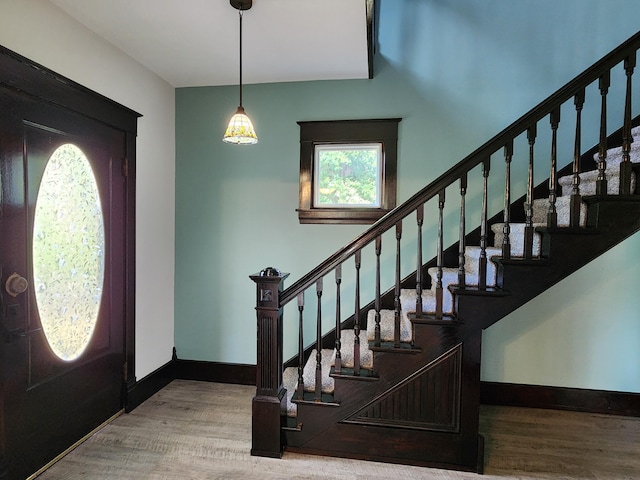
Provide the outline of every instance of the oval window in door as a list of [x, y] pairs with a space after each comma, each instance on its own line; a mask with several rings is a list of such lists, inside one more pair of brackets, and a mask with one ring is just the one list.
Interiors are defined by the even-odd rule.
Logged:
[[96, 179], [88, 159], [79, 147], [69, 143], [58, 147], [49, 159], [44, 171], [35, 206], [33, 236], [33, 269], [34, 289], [37, 307], [44, 333], [53, 352], [62, 360], [71, 361], [80, 357], [90, 341], [96, 326], [103, 288], [105, 239], [103, 215]]

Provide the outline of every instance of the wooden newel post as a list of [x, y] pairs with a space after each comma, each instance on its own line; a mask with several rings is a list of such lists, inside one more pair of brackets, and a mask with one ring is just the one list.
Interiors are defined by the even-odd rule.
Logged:
[[280, 458], [282, 454], [281, 419], [281, 413], [285, 407], [286, 397], [286, 391], [283, 387], [282, 380], [283, 355], [282, 350], [282, 310], [279, 305], [284, 281], [289, 275], [274, 268], [270, 267], [249, 277], [256, 283], [257, 344], [256, 392], [252, 404], [252, 442], [251, 455]]

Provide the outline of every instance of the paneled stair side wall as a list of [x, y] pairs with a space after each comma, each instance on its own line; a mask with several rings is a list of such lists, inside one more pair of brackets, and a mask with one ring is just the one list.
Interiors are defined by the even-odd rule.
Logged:
[[[288, 451], [483, 472], [483, 440], [478, 434], [481, 344], [482, 331], [640, 229], [640, 197], [637, 185], [640, 162], [640, 122], [631, 113], [635, 59], [640, 40], [639, 32], [416, 194], [286, 289], [286, 275], [275, 270], [250, 276], [255, 281], [258, 336], [256, 395], [253, 400], [252, 455], [279, 457]], [[292, 301], [298, 302], [298, 358], [283, 363], [283, 306]], [[610, 119], [607, 115], [607, 97], [613, 68], [625, 71], [624, 119]], [[599, 138], [584, 139], [596, 146], [582, 153], [582, 110], [586, 101], [597, 101], [601, 107]], [[558, 159], [558, 130], [561, 108], [575, 116], [573, 159]], [[349, 268], [354, 275], [353, 310], [345, 315], [340, 311], [342, 271]], [[359, 278], [364, 249], [373, 256], [375, 288], [364, 291]], [[451, 204], [458, 210], [459, 237], [451, 246], [445, 246], [444, 211], [450, 222]], [[512, 164], [515, 172], [526, 171], [526, 193], [522, 198], [512, 199]], [[540, 128], [550, 128], [550, 154], [535, 153], [537, 133]], [[383, 242], [386, 254], [396, 259], [393, 278], [384, 277], [380, 269]], [[481, 185], [481, 208], [468, 208], [466, 196], [469, 185]], [[315, 318], [315, 338], [312, 346], [304, 343], [305, 318]], [[491, 172], [504, 174], [504, 189], [489, 189]], [[416, 271], [402, 279], [400, 265], [409, 255]], [[423, 228], [435, 240], [436, 248], [424, 253]], [[548, 180], [534, 187], [534, 170], [550, 172]], [[323, 304], [323, 291], [335, 288], [335, 304]], [[325, 335], [327, 312], [335, 312], [334, 330]], [[585, 98], [585, 89], [595, 84], [601, 98]], [[404, 243], [410, 228], [416, 236], [409, 252]], [[488, 212], [497, 199], [505, 206], [502, 212]], [[305, 310], [305, 292], [318, 303]], [[607, 123], [622, 126], [613, 134], [607, 135]], [[526, 142], [528, 153], [513, 148]]]

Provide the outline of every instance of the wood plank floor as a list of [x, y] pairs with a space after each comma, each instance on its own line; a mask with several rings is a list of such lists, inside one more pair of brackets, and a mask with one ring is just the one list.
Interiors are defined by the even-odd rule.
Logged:
[[250, 456], [251, 432], [251, 401], [255, 387], [176, 380], [129, 414], [120, 416], [38, 477], [38, 480], [110, 479], [167, 480], [239, 479], [248, 480], [334, 479], [340, 480], [425, 479], [441, 480], [458, 479], [567, 479], [628, 480], [640, 478], [640, 418], [620, 417], [545, 410], [483, 406], [481, 417], [481, 431], [485, 436], [485, 475], [389, 464], [286, 453], [281, 460]]

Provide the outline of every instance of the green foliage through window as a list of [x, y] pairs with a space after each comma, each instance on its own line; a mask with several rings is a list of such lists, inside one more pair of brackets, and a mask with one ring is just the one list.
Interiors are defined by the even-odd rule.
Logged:
[[33, 273], [36, 301], [40, 318], [45, 335], [53, 352], [60, 358], [68, 361], [79, 357], [89, 343], [96, 325], [103, 290], [105, 237], [102, 212], [97, 183], [90, 164], [84, 153], [72, 143], [59, 146], [50, 158], [44, 171], [35, 206], [33, 238]]
[[315, 207], [327, 206], [376, 207], [380, 206], [381, 172], [381, 161], [382, 149], [380, 144], [369, 144], [365, 145], [316, 145], [316, 158]]

